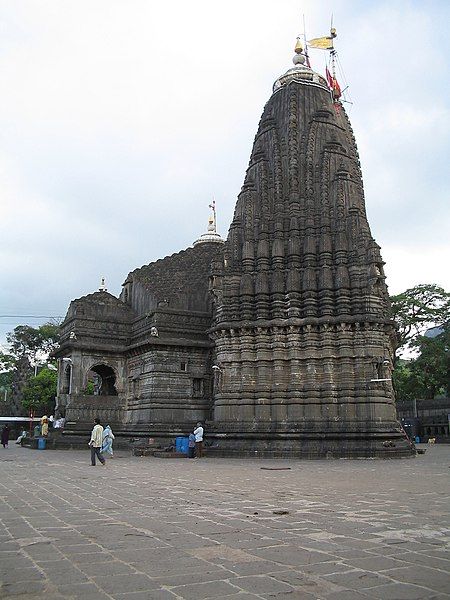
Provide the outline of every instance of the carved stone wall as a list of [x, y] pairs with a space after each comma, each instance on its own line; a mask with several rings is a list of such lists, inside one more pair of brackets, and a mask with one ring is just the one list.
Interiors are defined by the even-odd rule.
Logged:
[[88, 429], [92, 429], [95, 418], [100, 418], [103, 425], [110, 424], [114, 430], [120, 429], [125, 419], [125, 407], [123, 399], [117, 396], [78, 395], [72, 395], [66, 409], [66, 421], [65, 425], [66, 429], [83, 430]]
[[[59, 408], [66, 410], [67, 430], [76, 432], [89, 428], [95, 415], [110, 422], [120, 434], [159, 435], [169, 439], [174, 432], [188, 432], [193, 424], [210, 416], [212, 403], [212, 375], [210, 355], [213, 345], [207, 333], [212, 321], [212, 297], [209, 291], [209, 274], [212, 260], [221, 255], [222, 244], [205, 243], [138, 269], [128, 275], [120, 300], [105, 292], [96, 292], [72, 302], [63, 325], [63, 340], [58, 355], [60, 359], [59, 376]], [[111, 367], [116, 375], [117, 397], [86, 396], [87, 374], [96, 365]]]
[[200, 420], [204, 420], [209, 414], [212, 402], [211, 393], [211, 372], [208, 348], [201, 348], [166, 346], [161, 345], [129, 359], [128, 363], [127, 414], [127, 424], [140, 424], [140, 429], [147, 429], [150, 433], [154, 424], [163, 423], [190, 426]]
[[214, 413], [217, 435], [217, 453], [256, 452], [277, 455], [332, 456], [369, 455], [405, 454], [411, 452], [397, 421], [391, 382], [393, 326], [388, 317], [388, 297], [379, 248], [372, 238], [366, 216], [361, 173], [354, 137], [343, 107], [335, 111], [327, 88], [294, 82], [278, 90], [266, 105], [255, 140], [248, 170], [225, 245], [223, 266], [215, 270], [213, 292], [216, 298], [216, 312], [212, 335], [221, 372], [220, 388], [215, 395]]
[[209, 293], [208, 280], [211, 262], [217, 257], [222, 257], [222, 244], [212, 243], [203, 243], [144, 266], [130, 273], [125, 281], [121, 299], [131, 307], [139, 315], [145, 314], [158, 308], [165, 308], [197, 312], [198, 311], [211, 313], [211, 298]]
[[[60, 366], [59, 400], [67, 406], [67, 417], [74, 430], [90, 426], [95, 411], [113, 423], [120, 434], [170, 436], [189, 430], [196, 421], [214, 417], [206, 428], [214, 453], [228, 455], [329, 457], [366, 456], [408, 456], [413, 454], [397, 420], [391, 382], [393, 325], [389, 318], [389, 307], [380, 249], [372, 237], [367, 220], [359, 159], [353, 133], [343, 107], [333, 105], [325, 80], [301, 64], [281, 77], [262, 115], [245, 179], [225, 244], [203, 243], [130, 272], [119, 299], [101, 291], [72, 302], [64, 323], [59, 358], [70, 359], [72, 367], [70, 394], [62, 379], [65, 370]], [[118, 395], [104, 398], [83, 396], [87, 372], [96, 362], [110, 367], [116, 375]]]

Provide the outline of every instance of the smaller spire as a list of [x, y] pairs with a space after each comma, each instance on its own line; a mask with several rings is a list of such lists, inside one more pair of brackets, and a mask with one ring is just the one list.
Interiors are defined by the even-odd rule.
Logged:
[[212, 242], [213, 243], [225, 243], [221, 236], [217, 233], [216, 224], [217, 224], [216, 207], [215, 200], [213, 200], [209, 207], [212, 211], [208, 219], [208, 223], [207, 232], [201, 235], [202, 236], [193, 243], [194, 247], [195, 246], [202, 243]]
[[101, 283], [99, 289], [100, 292], [107, 292], [107, 289], [105, 283], [105, 277], [102, 277], [101, 279]]

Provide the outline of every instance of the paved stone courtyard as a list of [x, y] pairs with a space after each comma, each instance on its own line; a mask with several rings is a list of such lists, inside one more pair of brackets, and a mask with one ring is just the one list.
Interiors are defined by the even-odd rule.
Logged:
[[104, 467], [90, 467], [88, 451], [36, 451], [11, 445], [7, 450], [0, 449], [0, 562], [1, 598], [60, 600], [64, 598], [133, 600], [206, 599], [238, 600], [265, 599], [311, 600], [436, 599], [450, 598], [449, 558], [445, 551], [448, 541], [450, 447], [443, 446], [428, 447], [425, 456], [395, 461], [289, 461], [220, 459], [206, 458], [201, 460], [136, 458], [122, 451]]

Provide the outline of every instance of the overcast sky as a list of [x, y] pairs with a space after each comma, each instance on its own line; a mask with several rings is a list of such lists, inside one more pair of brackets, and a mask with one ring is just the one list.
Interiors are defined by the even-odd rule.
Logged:
[[[169, 1], [131, 0], [0, 0], [0, 340], [19, 323], [39, 324], [46, 320], [4, 315], [64, 315], [71, 300], [96, 290], [103, 275], [110, 291], [117, 295], [129, 270], [188, 247], [206, 228], [210, 200], [217, 199], [219, 232], [226, 236], [248, 161], [258, 122], [274, 80], [290, 67], [296, 36], [303, 30], [302, 17], [305, 13], [308, 38], [328, 34], [331, 12], [338, 35], [336, 44], [353, 104], [346, 104], [361, 155], [369, 220], [374, 237], [381, 246], [391, 294], [421, 283], [436, 283], [450, 290], [449, 201], [449, 49], [448, 45], [449, 1], [386, 1], [212, 0]], [[324, 72], [324, 56], [319, 50], [312, 54], [313, 69]]]

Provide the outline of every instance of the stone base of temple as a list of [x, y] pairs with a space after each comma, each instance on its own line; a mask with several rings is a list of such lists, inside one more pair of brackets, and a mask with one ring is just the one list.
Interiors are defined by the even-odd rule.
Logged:
[[225, 431], [218, 428], [213, 431], [209, 431], [207, 438], [211, 444], [208, 448], [208, 456], [235, 457], [326, 459], [407, 458], [416, 456], [415, 448], [404, 433], [394, 428], [382, 431], [332, 431], [274, 432], [269, 430], [256, 432], [252, 431]]
[[[364, 429], [353, 424], [323, 427], [321, 431], [312, 425], [298, 430], [280, 428], [276, 431], [262, 424], [255, 426], [249, 423], [220, 425], [212, 422], [205, 422], [205, 446], [208, 456], [229, 457], [288, 458], [315, 459], [402, 458], [413, 457], [416, 453], [414, 447], [400, 427], [395, 423], [376, 429], [368, 427]], [[114, 447], [128, 449], [147, 447], [157, 449], [163, 449], [175, 444], [175, 437], [186, 436], [191, 432], [191, 424], [182, 424], [144, 423], [113, 426], [115, 436]], [[91, 422], [77, 424], [65, 430], [57, 445], [61, 448], [85, 448], [92, 428]]]
[[[132, 450], [137, 447], [141, 448], [146, 447], [156, 449], [163, 449], [175, 444], [176, 437], [187, 437], [192, 430], [193, 423], [186, 424], [178, 423], [171, 424], [155, 423], [129, 424], [119, 424], [111, 422], [110, 424], [115, 435], [114, 446], [115, 449], [127, 449]], [[92, 430], [93, 424], [87, 421], [73, 423], [69, 423], [57, 443], [57, 447], [63, 449], [86, 448]]]

